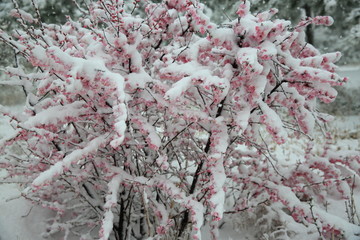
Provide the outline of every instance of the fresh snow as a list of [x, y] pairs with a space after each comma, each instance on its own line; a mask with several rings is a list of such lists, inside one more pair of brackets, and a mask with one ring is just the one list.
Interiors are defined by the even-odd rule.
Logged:
[[[45, 222], [47, 218], [52, 216], [52, 212], [34, 204], [21, 197], [22, 187], [20, 183], [6, 183], [0, 182], [0, 240], [35, 239], [41, 239], [41, 233], [46, 232]], [[201, 80], [204, 85], [212, 83], [223, 84], [225, 93], [229, 87], [227, 82], [220, 78], [214, 76], [190, 62], [189, 64], [178, 65], [174, 64], [160, 71], [165, 75], [169, 72], [180, 71], [184, 76], [189, 75], [177, 82], [167, 91], [168, 98], [174, 100], [190, 87], [191, 81]], [[354, 116], [340, 116], [333, 122], [328, 125], [337, 141], [336, 150], [360, 150], [359, 136], [360, 128], [359, 115]], [[81, 149], [74, 152], [35, 179], [34, 185], [40, 185], [53, 176], [59, 174], [73, 162], [85, 154], [90, 154], [106, 141], [104, 135], [94, 139]], [[60, 117], [74, 117], [84, 113], [81, 107], [84, 102], [76, 102], [71, 105], [71, 111], [60, 106], [51, 107], [25, 122], [23, 127], [32, 128], [35, 124], [52, 122]], [[274, 159], [288, 159], [284, 164], [294, 164], [303, 160], [305, 139], [290, 139], [283, 145], [268, 146], [275, 149]], [[80, 60], [71, 57], [53, 47], [53, 53], [72, 66], [72, 61], [76, 61], [76, 65], [82, 72], [94, 74], [99, 70], [106, 71], [104, 64], [96, 59]], [[233, 229], [231, 224], [226, 224], [220, 230], [221, 239], [248, 239], [257, 230], [252, 228], [251, 223], [244, 220], [240, 229], [244, 232], [241, 236]], [[360, 65], [358, 66], [346, 66], [338, 68], [340, 75], [349, 77], [349, 82], [342, 87], [346, 89], [360, 89]], [[347, 224], [344, 206], [339, 206], [338, 202], [331, 200], [328, 207], [330, 213], [335, 213], [343, 218], [328, 214], [329, 221], [334, 221], [342, 225], [351, 232], [351, 227]], [[258, 64], [257, 55], [254, 49], [244, 48], [237, 55], [239, 63], [253, 65], [254, 71], [263, 71], [262, 66]], [[269, 117], [270, 125], [276, 126], [282, 138], [286, 138], [286, 134], [282, 132], [282, 125], [279, 118], [278, 120], [263, 101], [260, 105], [262, 109]], [[109, 192], [106, 207], [110, 209], [112, 203], [116, 202], [116, 186], [120, 179], [115, 177], [109, 184]], [[15, 130], [7, 123], [6, 117], [0, 116], [0, 139], [13, 134]], [[119, 83], [118, 87], [120, 102], [124, 102], [123, 85], [123, 78], [119, 75], [112, 75], [107, 71], [107, 78]], [[220, 190], [225, 180], [215, 179], [217, 192], [212, 199], [220, 208], [223, 196]], [[119, 134], [120, 139], [116, 145], [121, 144], [121, 137], [124, 127], [124, 114], [118, 114], [116, 129]], [[104, 221], [104, 229], [106, 236], [111, 230], [112, 212], [107, 210]], [[249, 109], [245, 109], [237, 119], [241, 124], [242, 130], [246, 128], [249, 116]], [[225, 41], [230, 30], [214, 31], [214, 37], [221, 41]], [[130, 80], [142, 77], [149, 78], [144, 72], [138, 74], [128, 75]], [[182, 199], [184, 203], [188, 200], [188, 204], [193, 208], [202, 208], [189, 199]], [[116, 109], [120, 113], [125, 113], [126, 109], [119, 103]], [[354, 197], [358, 208], [360, 207], [360, 196], [358, 192]], [[223, 172], [222, 166], [214, 164], [213, 171]], [[210, 239], [205, 229], [209, 226], [204, 226], [203, 239]], [[34, 53], [41, 55], [46, 54], [40, 49], [33, 49]], [[221, 142], [218, 151], [214, 156], [223, 152], [222, 148], [225, 143]], [[0, 179], [7, 174], [5, 169], [0, 169]], [[150, 138], [156, 146], [159, 136], [155, 136]], [[194, 217], [199, 219], [198, 226], [202, 225], [202, 214]], [[22, 108], [14, 105], [11, 109], [20, 112]], [[144, 84], [144, 81], [129, 81], [133, 84]], [[153, 131], [150, 127], [146, 128], [151, 136]], [[163, 164], [166, 159], [159, 159], [159, 164]], [[316, 141], [321, 142], [323, 138], [319, 137]], [[79, 69], [72, 69], [75, 74]], [[325, 79], [329, 76], [318, 76]], [[135, 50], [129, 47], [128, 51]], [[315, 211], [324, 211], [319, 208]], [[0, 155], [0, 162], [3, 160]], [[264, 41], [264, 45], [269, 43]]]
[[[52, 213], [50, 210], [44, 209], [39, 206], [35, 205], [21, 197], [21, 185], [13, 183], [0, 183], [0, 240], [35, 239], [41, 239], [41, 233], [46, 231], [45, 222], [46, 218], [51, 217]], [[338, 150], [359, 150], [360, 146], [359, 138], [353, 135], [359, 133], [360, 127], [359, 116], [340, 116], [329, 124], [329, 128], [336, 137]], [[294, 164], [303, 160], [305, 143], [304, 139], [288, 139], [288, 142], [283, 145], [268, 146], [274, 148], [275, 152], [274, 158], [289, 160], [283, 164]], [[251, 227], [251, 223], [244, 219], [244, 222], [240, 223], [238, 230], [244, 231], [242, 235], [235, 231], [232, 224], [225, 224], [220, 230], [221, 239], [225, 240], [236, 239], [240, 240], [251, 239], [252, 233], [257, 230]], [[360, 81], [358, 80], [360, 75], [360, 66], [347, 67], [340, 67], [341, 74], [350, 78], [348, 85], [352, 88], [360, 88]], [[344, 206], [340, 206], [336, 201], [329, 201], [329, 212], [343, 218], [335, 218], [329, 214], [333, 218], [328, 221], [336, 221], [340, 223], [346, 219], [346, 214], [344, 210]], [[8, 136], [15, 131], [6, 123], [5, 117], [0, 117], [0, 137]], [[209, 239], [208, 230], [209, 226], [202, 227], [202, 239]], [[358, 207], [360, 206], [360, 192], [355, 195], [356, 202]], [[19, 113], [22, 109], [19, 105], [11, 108]], [[105, 222], [110, 221], [111, 215], [110, 211], [105, 217]], [[0, 177], [6, 176], [6, 170], [0, 170]], [[116, 191], [113, 186], [109, 186], [110, 193]], [[43, 182], [43, 178], [35, 181]], [[88, 145], [99, 145], [96, 143]], [[322, 141], [320, 139], [316, 140], [314, 141]], [[98, 139], [93, 140], [98, 142]]]
[[43, 172], [33, 181], [33, 185], [37, 187], [43, 184], [57, 176], [61, 175], [64, 171], [64, 169], [69, 169], [71, 165], [71, 164], [76, 162], [82, 158], [98, 150], [98, 149], [101, 145], [106, 143], [106, 137], [104, 136], [99, 136], [90, 141], [84, 148], [75, 150], [70, 154], [65, 157], [62, 161], [58, 162], [52, 166], [47, 170]]
[[[41, 234], [46, 231], [45, 222], [46, 218], [51, 217], [53, 213], [51, 211], [32, 204], [32, 203], [22, 198], [20, 194], [21, 187], [16, 184], [0, 184], [0, 240], [13, 240], [42, 239]], [[1, 170], [0, 175], [6, 174], [4, 170]]]

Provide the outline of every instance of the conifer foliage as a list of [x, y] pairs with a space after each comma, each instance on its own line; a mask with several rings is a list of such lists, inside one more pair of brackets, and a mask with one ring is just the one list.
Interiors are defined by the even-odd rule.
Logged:
[[33, 72], [22, 66], [5, 68], [9, 79], [3, 83], [21, 85], [27, 97], [23, 113], [18, 115], [0, 110], [11, 118], [11, 124], [16, 130], [13, 135], [1, 140], [1, 148], [5, 156], [0, 165], [8, 170], [8, 177], [24, 180], [23, 197], [55, 211], [44, 237], [63, 231], [65, 238], [73, 236], [83, 239], [201, 239], [202, 227], [208, 224], [212, 239], [219, 239], [219, 222], [238, 216], [240, 212], [266, 208], [269, 218], [288, 223], [286, 235], [295, 237], [306, 232], [310, 236], [326, 238], [332, 236], [349, 239], [360, 231], [356, 217], [352, 223], [325, 211], [323, 207], [328, 200], [348, 200], [359, 182], [360, 162], [359, 155], [350, 152], [336, 153], [327, 148], [319, 155], [313, 152], [310, 145], [302, 164], [287, 164], [280, 159], [274, 159], [268, 145], [269, 141], [282, 145], [290, 137], [311, 134], [315, 126], [327, 121], [327, 115], [316, 111], [316, 101], [332, 102], [337, 94], [333, 87], [343, 84], [346, 80], [336, 74], [335, 62], [341, 57], [339, 52], [322, 54], [310, 44], [306, 44], [304, 30], [308, 24], [331, 25], [333, 18], [321, 16], [307, 19], [292, 28], [289, 21], [271, 18], [278, 11], [274, 9], [255, 15], [251, 15], [249, 1], [242, 1], [237, 11], [238, 19], [222, 25], [215, 25], [203, 12], [204, 6], [196, 0], [165, 0], [161, 1], [139, 0], [131, 2], [119, 0], [98, 0], [78, 10], [84, 15], [76, 21], [69, 18], [64, 25], [42, 23], [40, 14], [33, 16], [18, 8], [11, 11], [23, 28], [12, 35], [0, 30], [0, 39], [9, 45], [33, 66]]

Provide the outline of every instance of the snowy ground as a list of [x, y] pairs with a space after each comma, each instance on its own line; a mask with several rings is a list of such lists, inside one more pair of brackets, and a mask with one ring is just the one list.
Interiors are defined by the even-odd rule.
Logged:
[[0, 240], [24, 240], [41, 239], [41, 233], [45, 231], [44, 225], [41, 221], [47, 216], [52, 213], [46, 211], [46, 210], [38, 207], [34, 207], [31, 203], [19, 197], [20, 192], [18, 186], [15, 184], [1, 184], [0, 187]]
[[[13, 183], [0, 183], [0, 240], [15, 240], [40, 239], [41, 233], [45, 231], [44, 224], [42, 224], [40, 219], [44, 219], [44, 217], [49, 216], [50, 212], [38, 207], [33, 206], [29, 201], [27, 201], [20, 196], [20, 191], [21, 187], [17, 184]], [[7, 125], [4, 117], [0, 117], [0, 138], [9, 134], [13, 131], [11, 127]], [[6, 175], [6, 169], [0, 169], [0, 178]], [[18, 110], [20, 109], [16, 108], [14, 109]]]
[[[50, 211], [34, 206], [20, 196], [20, 185], [12, 183], [0, 183], [0, 240], [24, 240], [41, 239], [41, 233], [45, 231], [45, 227], [44, 220], [51, 215]], [[360, 149], [360, 113], [355, 113], [351, 116], [345, 116], [337, 117], [335, 121], [328, 126], [335, 137], [338, 149]], [[279, 147], [275, 146], [277, 156], [286, 155], [291, 159], [300, 158], [303, 154], [301, 144], [295, 140], [291, 140], [287, 146], [283, 147]], [[347, 67], [341, 68], [342, 75], [350, 77], [350, 82], [344, 87], [348, 89], [360, 89], [360, 66], [355, 67]], [[249, 239], [241, 236], [226, 225], [225, 228], [221, 231], [222, 239]], [[0, 117], [0, 138], [12, 133], [11, 127], [7, 125], [5, 119]], [[245, 222], [244, 226], [244, 230], [256, 231], [251, 229], [251, 226], [247, 226]], [[6, 169], [0, 169], [0, 177], [6, 174]], [[203, 239], [208, 239], [205, 235]], [[315, 141], [321, 141], [320, 138]], [[358, 206], [360, 207], [360, 202]]]

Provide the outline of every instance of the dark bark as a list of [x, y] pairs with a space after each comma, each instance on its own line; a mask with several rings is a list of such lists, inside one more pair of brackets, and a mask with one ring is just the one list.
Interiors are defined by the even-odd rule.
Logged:
[[[315, 25], [311, 24], [309, 25], [308, 25], [305, 32], [307, 37], [307, 42], [313, 45], [314, 45], [314, 26]], [[309, 17], [313, 17], [313, 15], [311, 7], [307, 4], [305, 4], [303, 8], [304, 8], [306, 16]]]
[[[194, 193], [195, 192], [197, 181], [198, 183], [199, 176], [205, 162], [204, 158], [203, 160], [202, 158], [195, 172], [194, 176], [189, 192], [190, 195]], [[189, 220], [189, 212], [188, 210], [184, 212], [184, 215], [182, 220], [180, 224], [180, 228], [178, 234], [178, 239], [184, 239], [180, 237], [183, 235], [183, 234], [188, 224]], [[220, 102], [215, 118], [220, 117], [222, 112], [226, 98], [225, 98]], [[205, 154], [209, 153], [211, 144], [211, 133], [210, 135], [204, 149]]]
[[124, 201], [121, 197], [120, 204], [120, 212], [119, 217], [118, 226], [114, 226], [114, 229], [116, 240], [124, 240], [124, 220], [125, 212], [124, 205]]

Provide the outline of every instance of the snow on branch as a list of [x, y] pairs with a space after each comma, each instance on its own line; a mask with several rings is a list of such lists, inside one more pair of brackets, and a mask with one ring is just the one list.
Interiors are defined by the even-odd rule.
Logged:
[[100, 136], [91, 140], [86, 146], [81, 149], [74, 150], [73, 152], [68, 155], [62, 160], [58, 162], [52, 166], [47, 170], [41, 173], [38, 177], [33, 180], [32, 185], [36, 188], [40, 187], [41, 185], [46, 184], [50, 181], [59, 176], [69, 169], [70, 169], [72, 164], [76, 164], [76, 162], [86, 157], [91, 154], [93, 154], [102, 146], [108, 142], [106, 136]]
[[[32, 66], [8, 67], [5, 72], [9, 76], [3, 84], [20, 85], [27, 96], [23, 113], [18, 115], [6, 113], [16, 133], [0, 140], [1, 149], [4, 156], [0, 163], [9, 172], [8, 177], [22, 178], [27, 191], [23, 191], [23, 196], [58, 213], [50, 222], [48, 236], [64, 230], [67, 236], [84, 239], [201, 239], [201, 234], [209, 224], [211, 239], [219, 239], [219, 228], [222, 222], [228, 224], [239, 221], [245, 214], [256, 219], [253, 226], [260, 231], [255, 238], [261, 238], [282, 224], [301, 237], [308, 233], [321, 238], [355, 236], [358, 227], [337, 214], [321, 211], [327, 200], [344, 205], [354, 191], [358, 190], [359, 164], [358, 152], [333, 153], [335, 143], [328, 141], [320, 146], [322, 153], [304, 143], [309, 139], [315, 139], [315, 127], [331, 119], [317, 109], [317, 100], [327, 103], [335, 99], [337, 92], [334, 87], [344, 84], [347, 79], [339, 76], [336, 71], [340, 53], [322, 53], [306, 41], [305, 28], [310, 24], [330, 25], [332, 17], [306, 18], [293, 28], [290, 21], [272, 18], [277, 11], [273, 9], [253, 15], [249, 1], [241, 0], [236, 13], [238, 17], [218, 26], [206, 15], [205, 6], [197, 0], [129, 1], [100, 0], [81, 7], [82, 17], [62, 24], [47, 24], [16, 7], [12, 14], [22, 23], [12, 36], [0, 29], [0, 40], [10, 46]], [[305, 153], [288, 161], [293, 155], [278, 157], [276, 151], [280, 146], [284, 147], [303, 136], [307, 138], [297, 147]]]

